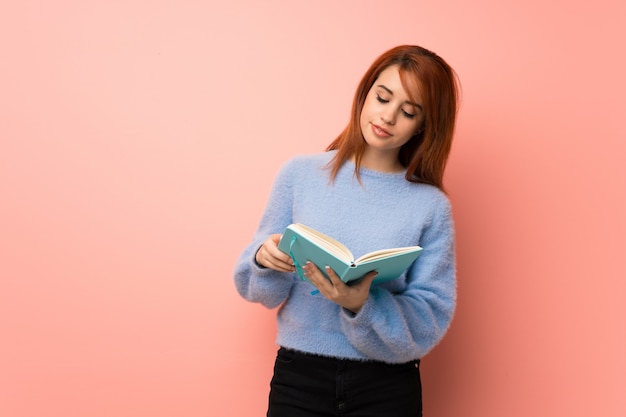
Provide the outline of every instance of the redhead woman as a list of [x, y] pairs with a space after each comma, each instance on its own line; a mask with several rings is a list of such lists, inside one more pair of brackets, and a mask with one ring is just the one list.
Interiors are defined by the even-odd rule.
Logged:
[[[236, 264], [234, 277], [237, 290], [247, 300], [272, 308], [278, 307], [277, 355], [270, 387], [268, 417], [368, 416], [403, 417], [422, 416], [420, 360], [441, 341], [450, 325], [456, 305], [455, 250], [453, 218], [450, 203], [443, 186], [443, 174], [451, 147], [457, 111], [458, 81], [454, 70], [438, 55], [420, 46], [402, 45], [385, 52], [373, 62], [358, 85], [348, 125], [323, 153], [295, 156], [284, 164], [277, 176], [256, 233]], [[419, 258], [397, 279], [373, 285], [376, 272], [370, 272], [354, 285], [344, 284], [330, 268], [308, 262], [302, 267], [308, 280], [299, 279], [290, 256], [277, 247], [284, 229], [292, 223], [303, 223], [346, 244], [356, 256], [379, 249], [419, 245], [424, 249]]]

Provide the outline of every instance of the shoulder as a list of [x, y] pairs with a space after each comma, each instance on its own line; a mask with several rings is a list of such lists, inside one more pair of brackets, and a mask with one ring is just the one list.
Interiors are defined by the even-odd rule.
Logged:
[[295, 156], [286, 161], [281, 167], [280, 172], [283, 175], [287, 174], [292, 175], [296, 175], [299, 173], [309, 173], [313, 170], [320, 170], [325, 168], [334, 156], [335, 151], [331, 151], [329, 152], [325, 152], [310, 154], [303, 154]]
[[441, 190], [437, 187], [431, 185], [421, 184], [424, 193], [422, 199], [421, 204], [427, 208], [426, 225], [439, 235], [439, 238], [451, 237], [453, 240], [454, 232], [454, 218], [451, 203], [448, 196]]
[[420, 184], [410, 183], [415, 185], [421, 198], [423, 198], [430, 202], [432, 205], [438, 208], [450, 208], [451, 204], [447, 194], [437, 187], [432, 185], [426, 184]]
[[329, 163], [336, 153], [336, 151], [330, 151], [326, 152], [322, 152], [309, 154], [303, 154], [297, 155], [288, 160], [284, 165], [319, 165], [323, 166]]
[[396, 177], [394, 187], [397, 191], [398, 194], [404, 196], [404, 198], [415, 201], [419, 201], [420, 205], [424, 205], [431, 206], [438, 209], [449, 208], [451, 204], [447, 194], [439, 188], [433, 185], [428, 184], [411, 182], [406, 180], [404, 177]]
[[426, 225], [427, 224], [442, 222], [451, 222], [453, 215], [451, 202], [447, 194], [437, 187], [430, 184], [410, 183], [406, 180], [407, 185], [403, 193], [405, 202], [415, 210], [421, 212]]

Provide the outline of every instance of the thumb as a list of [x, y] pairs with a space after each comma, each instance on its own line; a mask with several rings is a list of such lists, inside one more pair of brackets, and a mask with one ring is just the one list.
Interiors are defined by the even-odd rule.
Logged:
[[377, 271], [370, 271], [366, 276], [365, 278], [369, 280], [371, 283], [379, 274], [379, 272]]
[[370, 271], [364, 276], [359, 285], [370, 287], [373, 281], [378, 275], [378, 271]]

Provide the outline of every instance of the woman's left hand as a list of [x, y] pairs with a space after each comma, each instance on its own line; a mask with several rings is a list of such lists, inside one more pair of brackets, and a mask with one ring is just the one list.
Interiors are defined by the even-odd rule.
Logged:
[[353, 285], [346, 285], [329, 266], [325, 268], [330, 280], [326, 278], [316, 265], [311, 262], [307, 262], [303, 267], [304, 274], [319, 291], [323, 296], [354, 313], [358, 313], [367, 300], [372, 281], [379, 274], [375, 271], [372, 271], [367, 274], [357, 283]]

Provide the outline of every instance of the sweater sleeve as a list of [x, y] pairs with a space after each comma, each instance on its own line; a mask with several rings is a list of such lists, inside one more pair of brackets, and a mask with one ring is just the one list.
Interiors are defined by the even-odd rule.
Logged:
[[454, 313], [456, 300], [456, 277], [454, 228], [450, 204], [446, 199], [443, 206], [434, 211], [430, 222], [423, 230], [420, 241], [424, 251], [408, 272], [408, 285], [402, 292], [393, 293], [383, 287], [373, 287], [366, 303], [357, 315], [344, 311], [341, 316], [343, 330], [353, 345], [366, 356], [373, 359], [385, 361], [392, 357], [400, 361], [407, 361], [425, 356], [442, 338], [450, 325]]
[[260, 303], [269, 308], [273, 308], [281, 304], [287, 297], [294, 282], [294, 274], [275, 271], [274, 269], [260, 267], [255, 261], [256, 252], [263, 243], [271, 234], [282, 233], [288, 225], [292, 223], [293, 194], [291, 184], [291, 170], [292, 164], [287, 163], [280, 170], [273, 184], [266, 207], [256, 232], [250, 244], [246, 247], [235, 265], [234, 278], [236, 288], [240, 295], [248, 301]]

